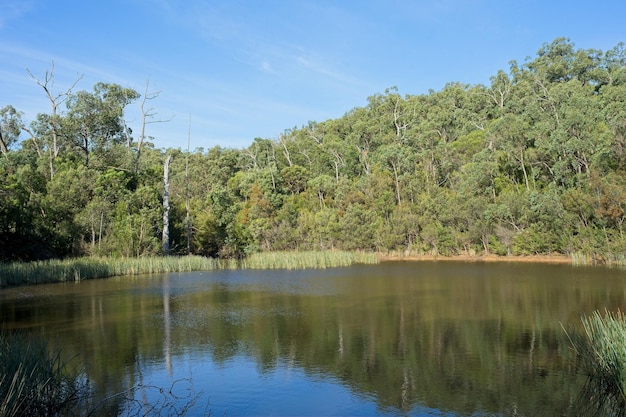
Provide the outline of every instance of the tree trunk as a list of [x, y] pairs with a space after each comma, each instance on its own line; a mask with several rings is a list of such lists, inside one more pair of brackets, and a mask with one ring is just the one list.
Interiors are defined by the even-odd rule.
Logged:
[[530, 189], [529, 185], [529, 181], [527, 171], [525, 167], [524, 154], [524, 150], [522, 149], [524, 148], [520, 149], [520, 159], [519, 159], [523, 172], [526, 188], [528, 192]]
[[163, 208], [163, 224], [162, 239], [163, 251], [165, 255], [169, 255], [170, 246], [169, 239], [169, 212], [170, 208], [169, 201], [169, 168], [171, 157], [171, 155], [168, 155], [165, 161], [164, 166], [164, 185]]
[[4, 156], [8, 158], [8, 150], [2, 135], [2, 133], [0, 130], [0, 150]]
[[394, 180], [396, 192], [396, 196], [397, 204], [399, 207], [401, 204], [401, 198], [399, 181], [398, 174], [398, 170], [395, 163], [390, 164], [392, 165], [394, 176]]

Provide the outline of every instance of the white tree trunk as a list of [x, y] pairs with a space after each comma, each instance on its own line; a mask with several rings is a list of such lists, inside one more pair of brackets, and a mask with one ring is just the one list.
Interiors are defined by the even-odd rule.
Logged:
[[170, 247], [169, 242], [169, 212], [170, 208], [169, 201], [169, 168], [171, 157], [171, 155], [168, 155], [165, 161], [164, 166], [164, 185], [163, 208], [163, 226], [162, 239], [163, 251], [165, 255], [169, 254]]

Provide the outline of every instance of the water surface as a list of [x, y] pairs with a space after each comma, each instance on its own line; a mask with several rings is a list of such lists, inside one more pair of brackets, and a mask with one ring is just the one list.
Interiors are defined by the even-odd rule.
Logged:
[[[0, 290], [0, 316], [4, 329], [24, 329], [44, 336], [86, 370], [98, 395], [105, 397], [137, 385], [136, 400], [157, 403], [162, 397], [157, 387], [171, 388], [182, 404], [197, 396], [191, 415], [209, 413], [220, 416], [277, 415], [547, 416], [574, 415], [584, 378], [577, 370], [564, 328], [573, 333], [580, 328], [580, 315], [597, 311], [624, 309], [626, 297], [625, 272], [620, 270], [552, 265], [439, 262], [387, 262], [379, 265], [304, 271], [224, 271], [127, 277]], [[111, 414], [124, 409], [121, 400], [105, 411]]]

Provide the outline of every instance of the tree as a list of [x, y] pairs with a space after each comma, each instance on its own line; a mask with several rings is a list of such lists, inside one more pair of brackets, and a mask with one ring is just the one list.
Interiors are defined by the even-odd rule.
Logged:
[[23, 127], [22, 119], [22, 113], [17, 111], [13, 106], [8, 105], [0, 109], [0, 151], [6, 159], [8, 156], [8, 152], [12, 145], [17, 142], [20, 132]]
[[[488, 134], [493, 135], [496, 143], [495, 146], [503, 150], [507, 156], [512, 157], [516, 162], [516, 164], [523, 175], [523, 180], [526, 190], [530, 190], [530, 182], [528, 173], [526, 157], [527, 148], [533, 144], [531, 142], [527, 136], [527, 132], [531, 129], [528, 120], [515, 114], [507, 113], [490, 124]], [[515, 179], [516, 176], [513, 172], [510, 178]]]
[[[395, 87], [369, 97], [366, 106], [353, 109], [341, 117], [286, 130], [275, 140], [257, 138], [245, 149], [157, 150], [149, 141], [148, 125], [157, 121], [150, 101], [158, 96], [147, 83], [142, 99], [134, 90], [100, 82], [90, 91], [54, 93], [51, 70], [42, 82], [31, 76], [45, 90], [53, 112], [39, 113], [26, 129], [19, 112], [9, 106], [0, 110], [0, 240], [3, 259], [98, 254], [133, 256], [163, 252], [169, 239], [170, 252], [236, 257], [258, 250], [331, 249], [399, 250], [404, 249], [450, 254], [484, 252], [520, 254], [581, 251], [623, 251], [626, 201], [623, 191], [626, 175], [626, 52], [623, 44], [607, 52], [591, 49], [576, 49], [568, 39], [561, 38], [543, 45], [535, 57], [520, 65], [513, 61], [507, 71], [499, 70], [486, 86], [449, 83], [443, 89], [426, 94], [401, 96]], [[139, 99], [142, 125], [133, 133], [124, 117], [124, 109]]]
[[[136, 144], [136, 155], [134, 167], [136, 173], [138, 172], [140, 159], [143, 146], [146, 139], [146, 128], [148, 124], [161, 123], [168, 122], [172, 118], [166, 120], [154, 119], [155, 114], [155, 109], [152, 107], [146, 107], [148, 102], [155, 99], [160, 95], [160, 91], [149, 91], [149, 80], [147, 80], [143, 97], [140, 104], [141, 116], [141, 123], [140, 134]], [[124, 131], [127, 138], [128, 147], [132, 146], [128, 128], [124, 125]], [[137, 99], [139, 97], [135, 92], [127, 91], [128, 94], [135, 94]]]
[[92, 93], [82, 91], [70, 96], [67, 101], [68, 112], [62, 123], [64, 135], [69, 138], [71, 143], [84, 155], [85, 166], [89, 166], [91, 152], [103, 152], [116, 144], [122, 143], [126, 137], [123, 116], [125, 107], [140, 96], [137, 92], [131, 89], [122, 87], [116, 84], [96, 83]]
[[48, 145], [49, 161], [50, 177], [54, 177], [54, 167], [53, 162], [58, 157], [61, 148], [59, 135], [61, 115], [59, 113], [59, 106], [66, 102], [71, 95], [74, 88], [82, 78], [82, 76], [77, 77], [71, 86], [63, 92], [59, 93], [54, 92], [54, 62], [52, 62], [49, 70], [46, 70], [43, 81], [34, 76], [32, 72], [27, 69], [30, 76], [44, 91], [50, 103], [51, 111], [50, 116], [39, 118], [43, 121], [44, 119], [48, 126], [44, 130], [49, 131], [51, 140]]
[[377, 160], [381, 161], [385, 166], [389, 166], [393, 175], [394, 181], [396, 204], [401, 206], [402, 202], [400, 178], [404, 172], [406, 172], [411, 164], [411, 153], [409, 147], [396, 143], [381, 146], [376, 152], [375, 156]]
[[549, 83], [566, 82], [573, 78], [574, 74], [573, 67], [573, 62], [575, 58], [574, 44], [568, 38], [560, 37], [549, 43], [544, 43], [537, 53], [537, 58], [527, 64], [527, 67], [541, 79]]
[[164, 167], [164, 171], [163, 180], [164, 184], [163, 201], [163, 221], [162, 242], [163, 252], [168, 256], [170, 248], [169, 229], [169, 214], [170, 210], [169, 195], [169, 167], [171, 159], [171, 155], [168, 155], [165, 160]]

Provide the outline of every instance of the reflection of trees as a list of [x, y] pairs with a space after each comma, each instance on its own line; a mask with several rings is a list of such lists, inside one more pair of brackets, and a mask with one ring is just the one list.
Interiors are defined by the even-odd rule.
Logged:
[[[56, 295], [44, 304], [0, 305], [1, 317], [17, 322], [56, 323], [54, 329], [46, 329], [69, 357], [79, 355], [99, 394], [104, 397], [141, 383], [142, 367], [149, 363], [165, 363], [167, 368], [183, 349], [210, 354], [215, 362], [223, 362], [243, 353], [255, 357], [261, 372], [281, 366], [296, 366], [310, 374], [335, 377], [355, 391], [376, 397], [378, 405], [408, 412], [417, 404], [465, 415], [479, 410], [488, 413], [546, 416], [568, 414], [582, 384], [566, 355], [570, 344], [559, 323], [577, 323], [581, 308], [592, 309], [623, 305], [624, 294], [613, 290], [611, 281], [601, 288], [580, 282], [569, 288], [563, 280], [572, 278], [567, 272], [562, 280], [556, 273], [544, 282], [507, 276], [505, 267], [497, 278], [468, 276], [466, 271], [457, 278], [436, 275], [432, 278], [410, 278], [392, 272], [408, 270], [382, 264], [377, 277], [368, 275], [329, 281], [333, 289], [322, 295], [253, 290], [224, 282], [204, 285], [201, 291], [181, 291], [178, 281], [166, 280], [156, 289], [147, 278], [136, 279], [136, 287], [126, 288], [128, 281], [107, 280], [101, 289], [64, 296]], [[420, 267], [428, 277], [428, 263]], [[622, 291], [618, 280], [614, 288]]]
[[163, 280], [163, 325], [164, 329], [163, 332], [164, 336], [163, 338], [165, 362], [168, 373], [168, 375], [172, 376], [171, 348], [171, 325], [170, 302], [170, 276], [165, 276]]
[[49, 338], [51, 347], [61, 349], [61, 353], [70, 364], [84, 369], [89, 378], [94, 394], [91, 405], [86, 405], [86, 409], [97, 404], [103, 397], [112, 399], [98, 406], [98, 415], [115, 415], [123, 409], [126, 398], [118, 393], [130, 392], [131, 388], [140, 385], [142, 381], [141, 365], [146, 361], [161, 361], [166, 347], [163, 336], [165, 319], [161, 317], [161, 326], [155, 326], [153, 312], [163, 310], [163, 299], [152, 295], [136, 294], [131, 291], [118, 290], [120, 279], [111, 279], [98, 282], [90, 282], [80, 288], [73, 284], [62, 284], [47, 286], [51, 296], [43, 301], [32, 298], [28, 302], [0, 303], [0, 316], [4, 321], [16, 323], [16, 327], [28, 328], [36, 325], [42, 335]]
[[[415, 293], [446, 293], [445, 289], [402, 288], [394, 295], [386, 288], [390, 283], [382, 280], [380, 287], [372, 286], [362, 293], [327, 297], [239, 291], [217, 286], [207, 293], [195, 295], [179, 313], [183, 317], [194, 316], [193, 322], [184, 331], [190, 340], [205, 341], [218, 362], [244, 350], [255, 357], [261, 369], [271, 370], [279, 363], [292, 363], [313, 374], [332, 375], [357, 391], [375, 395], [380, 405], [409, 411], [415, 404], [469, 414], [477, 409], [504, 414], [514, 409], [521, 415], [554, 415], [568, 410], [581, 384], [563, 354], [570, 346], [557, 320], [547, 314], [544, 318], [525, 300], [536, 295], [533, 287], [523, 291], [506, 284], [499, 284], [502, 301], [497, 307], [482, 300], [468, 287], [465, 298], [440, 306], [441, 296], [414, 297]], [[496, 318], [489, 318], [495, 309], [500, 310]]]

